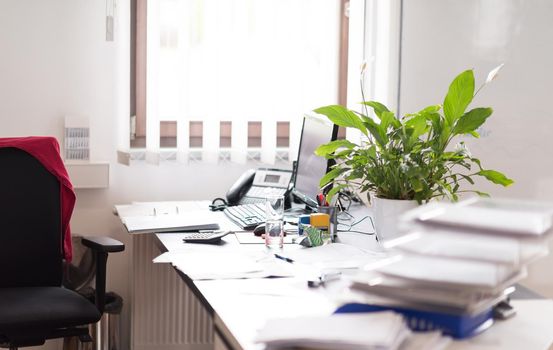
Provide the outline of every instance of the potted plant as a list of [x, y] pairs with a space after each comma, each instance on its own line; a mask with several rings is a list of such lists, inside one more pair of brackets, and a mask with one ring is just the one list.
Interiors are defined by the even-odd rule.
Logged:
[[[458, 75], [452, 82], [442, 105], [431, 105], [417, 112], [399, 118], [383, 104], [375, 101], [362, 102], [363, 113], [351, 110], [339, 105], [334, 105], [318, 108], [314, 111], [323, 115], [339, 126], [358, 129], [367, 139], [359, 144], [344, 140], [338, 140], [319, 146], [315, 153], [320, 156], [335, 160], [336, 164], [320, 181], [321, 189], [333, 184], [327, 195], [329, 200], [345, 187], [367, 194], [367, 199], [375, 205], [375, 219], [379, 238], [385, 238], [387, 229], [389, 235], [395, 235], [395, 222], [401, 211], [436, 198], [448, 198], [456, 202], [460, 193], [471, 192], [484, 196], [488, 194], [463, 186], [474, 184], [474, 177], [478, 176], [503, 186], [508, 186], [514, 182], [499, 171], [484, 168], [479, 160], [472, 155], [459, 137], [468, 134], [478, 138], [478, 130], [492, 113], [492, 109], [488, 107], [479, 107], [467, 110], [468, 106], [481, 88], [494, 79], [501, 66], [490, 72], [485, 83], [475, 92], [474, 74], [472, 70], [467, 70]], [[368, 108], [374, 112], [374, 117], [369, 116]], [[455, 141], [455, 147], [449, 147]]]

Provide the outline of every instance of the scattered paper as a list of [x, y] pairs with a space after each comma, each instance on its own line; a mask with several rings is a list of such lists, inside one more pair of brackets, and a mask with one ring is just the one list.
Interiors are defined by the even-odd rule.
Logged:
[[170, 263], [178, 269], [194, 280], [230, 279], [245, 278], [286, 277], [291, 277], [296, 275], [293, 265], [275, 258], [273, 254], [269, 254], [266, 252], [246, 252], [241, 250], [212, 252], [207, 255], [205, 248], [211, 247], [202, 247], [198, 248], [193, 247], [179, 253], [171, 252], [166, 252], [152, 260], [155, 263]]
[[301, 347], [323, 349], [396, 349], [410, 333], [402, 317], [398, 314], [391, 312], [376, 312], [370, 313], [337, 314], [329, 316], [313, 317], [302, 317], [287, 319], [275, 319], [269, 320], [256, 336], [255, 342], [266, 344], [268, 348]]
[[359, 268], [369, 263], [374, 262], [386, 257], [386, 253], [377, 253], [364, 250], [350, 245], [339, 243], [333, 243], [317, 247], [292, 250], [286, 250], [279, 255], [291, 259], [295, 263], [311, 265], [323, 269], [340, 269]]

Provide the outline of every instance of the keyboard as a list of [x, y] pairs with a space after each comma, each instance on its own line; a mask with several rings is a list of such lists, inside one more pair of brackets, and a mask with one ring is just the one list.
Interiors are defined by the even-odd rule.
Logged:
[[245, 230], [253, 230], [257, 226], [265, 222], [265, 206], [264, 202], [260, 203], [245, 204], [227, 207], [224, 211], [225, 215], [232, 221]]

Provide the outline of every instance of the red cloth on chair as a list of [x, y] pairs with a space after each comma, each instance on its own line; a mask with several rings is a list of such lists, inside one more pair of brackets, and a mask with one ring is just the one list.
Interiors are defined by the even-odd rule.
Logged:
[[35, 158], [52, 174], [60, 181], [61, 217], [63, 239], [63, 256], [67, 262], [71, 262], [72, 258], [72, 245], [70, 227], [70, 221], [76, 200], [76, 196], [71, 183], [66, 169], [60, 155], [60, 149], [57, 140], [53, 137], [19, 137], [15, 138], [0, 138], [0, 148], [13, 147], [25, 151]]

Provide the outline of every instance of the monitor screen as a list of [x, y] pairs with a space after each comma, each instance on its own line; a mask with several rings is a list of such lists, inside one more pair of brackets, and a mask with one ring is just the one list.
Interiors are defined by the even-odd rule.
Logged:
[[313, 207], [317, 207], [316, 196], [320, 191], [319, 184], [320, 180], [326, 173], [329, 169], [329, 161], [323, 157], [316, 156], [314, 152], [320, 145], [336, 139], [338, 127], [336, 126], [325, 117], [309, 115], [304, 117], [303, 125], [298, 155], [295, 181], [294, 188], [294, 194], [301, 200], [308, 205]]

